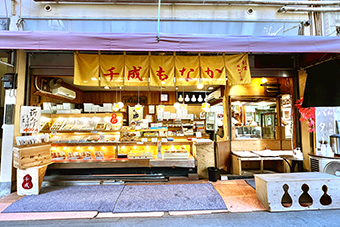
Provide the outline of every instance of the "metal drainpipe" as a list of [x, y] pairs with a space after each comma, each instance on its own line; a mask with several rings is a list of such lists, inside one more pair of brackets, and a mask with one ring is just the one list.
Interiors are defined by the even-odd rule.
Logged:
[[340, 10], [340, 8], [311, 8], [313, 7], [307, 8], [303, 8], [287, 7], [281, 7], [278, 11], [279, 13], [292, 12], [339, 12]]
[[161, 0], [159, 0], [158, 3], [158, 15], [157, 30], [157, 42], [159, 42], [160, 38], [160, 14], [161, 4]]
[[[290, 5], [340, 5], [340, 1], [273, 1], [251, 0], [163, 0], [162, 4], [206, 4], [204, 5], [212, 4], [231, 5], [229, 4], [246, 5], [285, 5], [283, 6]], [[157, 0], [99, 0], [91, 4], [157, 4]], [[84, 3], [84, 4], [88, 3], [88, 0], [76, 0], [70, 1], [64, 0], [34, 0], [35, 2], [40, 3], [56, 3], [61, 4], [80, 3]]]

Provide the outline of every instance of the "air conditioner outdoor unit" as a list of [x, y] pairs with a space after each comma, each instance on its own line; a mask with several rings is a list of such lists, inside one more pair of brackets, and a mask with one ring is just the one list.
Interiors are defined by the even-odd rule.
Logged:
[[65, 87], [61, 86], [60, 87], [54, 88], [52, 88], [52, 94], [62, 97], [69, 99], [75, 99], [76, 97], [76, 92]]
[[327, 173], [340, 177], [340, 160], [337, 159], [313, 157], [310, 157], [311, 171], [312, 172], [322, 172]]
[[211, 102], [220, 98], [221, 98], [221, 90], [220, 88], [215, 91], [211, 93], [207, 96], [207, 101], [210, 102]]

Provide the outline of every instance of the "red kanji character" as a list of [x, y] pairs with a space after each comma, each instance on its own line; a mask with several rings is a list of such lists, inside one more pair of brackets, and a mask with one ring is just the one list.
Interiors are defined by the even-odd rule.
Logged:
[[107, 74], [102, 74], [105, 76], [110, 76], [110, 81], [114, 80], [113, 79], [114, 74], [115, 75], [119, 75], [119, 73], [115, 73], [112, 71], [116, 68], [112, 67], [111, 68], [106, 71], [108, 71], [111, 73]]
[[214, 78], [214, 73], [211, 69], [210, 70], [208, 66], [206, 71], [203, 71], [207, 73], [207, 74], [210, 78]]
[[167, 79], [168, 79], [168, 75], [164, 74], [165, 71], [164, 71], [162, 67], [159, 66], [159, 71], [155, 71], [157, 72], [157, 75], [161, 81], [163, 81]]
[[143, 68], [139, 66], [137, 69], [134, 65], [133, 67], [134, 69], [129, 71], [128, 74], [128, 80], [130, 80], [130, 78], [133, 79], [140, 79], [138, 80], [143, 81], [141, 77], [140, 76], [139, 71]]

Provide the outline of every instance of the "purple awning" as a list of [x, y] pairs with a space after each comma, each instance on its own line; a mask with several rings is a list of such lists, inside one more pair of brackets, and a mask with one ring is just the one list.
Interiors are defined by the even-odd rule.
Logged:
[[113, 51], [174, 51], [179, 52], [183, 51], [188, 52], [241, 52], [264, 53], [340, 53], [340, 37], [311, 36], [242, 36], [220, 35], [211, 35], [161, 34], [158, 42], [156, 34], [146, 33], [86, 33], [64, 32], [19, 31], [0, 31], [0, 49], [15, 49], [38, 50], [90, 50]]

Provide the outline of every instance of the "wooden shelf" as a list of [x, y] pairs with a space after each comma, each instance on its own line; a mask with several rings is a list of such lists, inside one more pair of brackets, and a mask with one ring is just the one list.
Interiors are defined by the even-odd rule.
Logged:
[[52, 98], [61, 100], [66, 101], [71, 103], [75, 103], [78, 104], [79, 102], [80, 101], [75, 101], [71, 99], [66, 98], [59, 96], [48, 93], [44, 93], [39, 91], [36, 91], [32, 94], [42, 96], [46, 96]]
[[[110, 133], [118, 133], [122, 131], [119, 130], [58, 130], [54, 132], [59, 133], [81, 133], [94, 134], [98, 134], [100, 132], [104, 132], [109, 134]], [[40, 133], [50, 133], [53, 131], [47, 130], [44, 130], [40, 131]]]
[[[71, 114], [73, 113], [63, 114], [41, 114], [41, 116], [52, 118], [67, 117], [99, 117], [101, 118], [110, 116], [109, 117], [114, 113], [112, 112], [113, 113], [77, 113]], [[113, 112], [117, 114], [123, 114], [126, 112]]]

